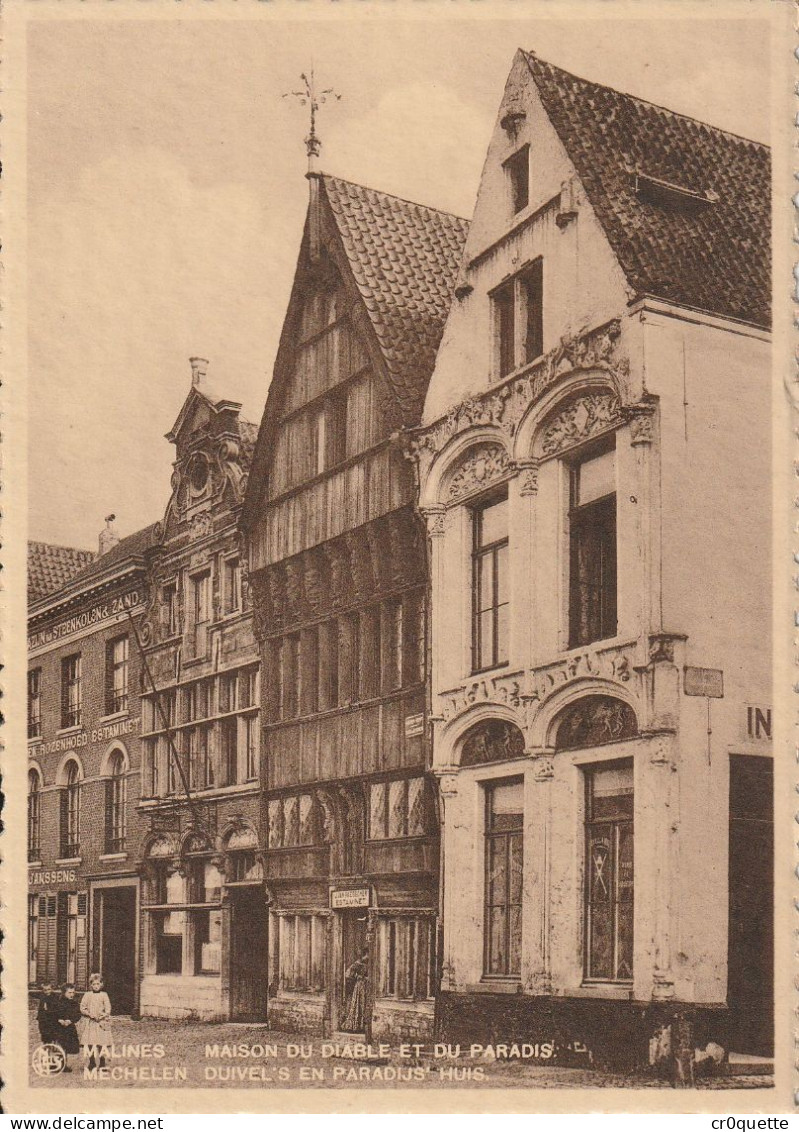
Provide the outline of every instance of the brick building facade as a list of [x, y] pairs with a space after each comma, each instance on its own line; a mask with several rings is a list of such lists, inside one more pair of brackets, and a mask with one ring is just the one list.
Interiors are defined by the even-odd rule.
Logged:
[[[75, 570], [75, 554], [57, 570], [53, 564], [64, 548], [31, 546], [32, 601], [29, 608], [28, 737], [29, 982], [32, 987], [69, 981], [84, 989], [89, 970], [103, 969], [116, 1013], [131, 1013], [137, 1009], [138, 917], [138, 878], [134, 857], [144, 829], [138, 809], [140, 760], [140, 661], [132, 642], [148, 598], [144, 554], [150, 542], [152, 528], [117, 542], [109, 525], [100, 537], [100, 554]], [[55, 579], [60, 588], [46, 592]]]

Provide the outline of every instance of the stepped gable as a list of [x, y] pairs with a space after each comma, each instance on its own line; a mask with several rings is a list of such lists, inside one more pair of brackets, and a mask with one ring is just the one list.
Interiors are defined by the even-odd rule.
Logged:
[[419, 414], [454, 292], [469, 222], [451, 214], [324, 174], [321, 179], [361, 296], [370, 315], [399, 404], [408, 418]]
[[770, 148], [641, 99], [577, 77], [525, 51], [526, 59], [547, 113], [575, 167], [591, 203], [632, 288], [635, 292], [765, 327], [771, 322], [771, 257], [770, 234], [771, 169]]
[[95, 557], [94, 552], [37, 541], [29, 541], [27, 556], [27, 589], [29, 602], [35, 601], [61, 588], [83, 568], [90, 564]]

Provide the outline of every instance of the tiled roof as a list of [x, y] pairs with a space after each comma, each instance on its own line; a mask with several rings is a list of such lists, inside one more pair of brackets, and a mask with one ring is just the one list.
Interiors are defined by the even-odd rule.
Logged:
[[[768, 147], [615, 90], [573, 76], [530, 53], [525, 54], [544, 107], [571, 159], [633, 290], [765, 327], [770, 325], [771, 270], [770, 235], [771, 168]], [[689, 192], [660, 191], [654, 182], [666, 182]], [[636, 177], [645, 178], [643, 191], [636, 191]], [[700, 194], [706, 200], [691, 199], [690, 192]]]
[[122, 539], [103, 555], [92, 555], [87, 552], [79, 552], [88, 556], [89, 562], [75, 571], [58, 586], [35, 596], [29, 592], [29, 600], [34, 601], [45, 596], [53, 597], [57, 590], [62, 590], [65, 599], [85, 585], [102, 579], [103, 575], [114, 567], [122, 564], [128, 559], [139, 557], [155, 544], [155, 531], [158, 524], [154, 523]]
[[27, 585], [29, 601], [35, 601], [60, 588], [79, 571], [93, 560], [95, 556], [91, 551], [36, 541], [29, 541], [27, 556]]
[[450, 214], [324, 174], [322, 180], [357, 286], [371, 317], [402, 412], [412, 415], [421, 408], [452, 299], [469, 222]]

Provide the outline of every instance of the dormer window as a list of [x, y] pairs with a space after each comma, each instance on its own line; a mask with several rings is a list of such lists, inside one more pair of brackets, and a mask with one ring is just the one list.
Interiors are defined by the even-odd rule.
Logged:
[[525, 209], [529, 203], [529, 146], [525, 145], [504, 163], [509, 186], [511, 204], [514, 215]]

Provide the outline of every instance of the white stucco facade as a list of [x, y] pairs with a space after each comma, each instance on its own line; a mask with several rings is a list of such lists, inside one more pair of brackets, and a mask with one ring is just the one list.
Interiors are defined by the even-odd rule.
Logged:
[[[754, 327], [634, 295], [519, 58], [511, 73], [488, 154], [458, 290], [429, 389], [422, 426], [411, 442], [430, 539], [433, 762], [441, 786], [444, 932], [442, 992], [457, 997], [504, 995], [670, 1007], [687, 1004], [723, 1013], [728, 1001], [730, 758], [737, 755], [770, 756], [767, 717], [771, 703], [768, 334]], [[590, 767], [622, 764], [633, 768], [634, 937], [631, 978], [588, 978], [586, 784]], [[570, 531], [574, 469], [595, 452], [614, 452], [616, 629], [576, 645], [570, 630]], [[523, 778], [523, 865], [520, 960], [506, 978], [487, 973], [486, 798], [490, 784]], [[507, 495], [507, 651], [500, 664], [488, 669], [474, 662], [475, 516], [486, 500]], [[543, 353], [499, 378], [494, 293], [534, 260], [543, 259]], [[585, 742], [559, 745], [557, 729], [569, 708], [592, 697], [598, 706], [615, 700], [634, 712], [634, 727]], [[513, 215], [507, 184], [507, 159], [525, 145], [530, 147], [529, 206]], [[506, 759], [478, 730], [498, 719], [523, 735]], [[464, 739], [477, 734], [483, 755], [462, 766]]]

